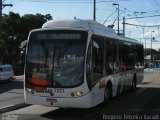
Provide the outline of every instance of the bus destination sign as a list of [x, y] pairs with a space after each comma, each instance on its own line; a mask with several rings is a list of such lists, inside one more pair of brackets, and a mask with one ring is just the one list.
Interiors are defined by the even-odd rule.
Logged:
[[48, 34], [44, 33], [40, 33], [36, 35], [36, 39], [43, 40], [48, 40], [57, 39], [55, 40], [62, 39], [66, 39], [67, 40], [68, 39], [73, 40], [77, 39], [75, 40], [80, 40], [81, 38], [81, 34], [58, 34], [52, 33]]

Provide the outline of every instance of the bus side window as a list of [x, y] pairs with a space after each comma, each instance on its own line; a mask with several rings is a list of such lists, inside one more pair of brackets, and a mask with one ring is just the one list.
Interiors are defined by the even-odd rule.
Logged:
[[91, 57], [92, 59], [91, 54], [91, 43], [88, 48], [87, 54], [86, 65], [86, 77], [88, 86], [91, 91], [92, 86], [91, 81], [92, 83], [92, 76], [91, 78], [92, 72], [92, 61]]
[[101, 52], [102, 47], [101, 49], [98, 43], [97, 45], [97, 42], [93, 41], [92, 55], [93, 67], [93, 72], [97, 73], [102, 74], [102, 50]]
[[113, 73], [113, 55], [112, 50], [113, 48], [112, 47], [111, 40], [107, 39], [106, 42], [106, 56], [105, 54], [106, 58], [106, 74], [109, 75]]
[[103, 74], [103, 53], [102, 49], [103, 51], [102, 44], [102, 39], [98, 36], [94, 36], [92, 40], [92, 64], [93, 74], [92, 83], [92, 87], [97, 84], [97, 83], [101, 78]]

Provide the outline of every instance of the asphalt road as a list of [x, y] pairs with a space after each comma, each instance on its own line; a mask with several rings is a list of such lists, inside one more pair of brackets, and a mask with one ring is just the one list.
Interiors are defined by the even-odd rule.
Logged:
[[19, 120], [28, 120], [32, 119], [37, 120], [111, 120], [109, 119], [118, 120], [118, 119], [122, 120], [126, 119], [127, 120], [143, 120], [141, 119], [150, 120], [160, 120], [160, 71], [145, 71], [145, 75], [142, 84], [137, 86], [137, 88], [134, 92], [132, 91], [128, 91], [123, 94], [118, 96], [114, 98], [109, 102], [107, 106], [104, 106], [100, 105], [93, 108], [87, 109], [75, 109], [71, 108], [61, 109], [57, 108], [49, 107], [34, 105], [2, 114], [2, 118], [9, 117], [13, 117], [18, 119]]
[[10, 106], [21, 103], [24, 103], [23, 87], [23, 76], [19, 76], [17, 77], [16, 78], [16, 79], [10, 82], [6, 81], [0, 81], [0, 109], [5, 107]]

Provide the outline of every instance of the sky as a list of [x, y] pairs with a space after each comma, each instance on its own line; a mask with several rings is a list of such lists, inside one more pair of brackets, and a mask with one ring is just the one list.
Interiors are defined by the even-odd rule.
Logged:
[[[125, 17], [125, 23], [128, 23], [133, 25], [125, 25], [125, 36], [128, 37], [135, 39], [143, 43], [145, 48], [145, 40], [146, 42], [146, 48], [150, 48], [151, 46], [151, 36], [156, 38], [155, 39], [152, 48], [157, 50], [160, 49], [160, 29], [158, 25], [160, 25], [160, 0], [96, 0], [96, 21], [107, 26], [113, 24], [114, 24], [114, 28], [117, 32], [118, 10], [118, 5], [119, 5], [119, 15], [120, 23], [119, 21], [120, 26], [120, 30], [122, 30], [123, 17]], [[2, 0], [4, 5], [5, 4], [13, 4], [13, 7], [6, 7], [2, 9], [3, 14], [7, 14], [12, 11], [13, 12], [18, 13], [22, 16], [26, 14], [34, 14], [39, 13], [44, 15], [46, 14], [50, 14], [53, 18], [53, 20], [69, 19], [73, 19], [75, 17], [79, 19], [93, 19], [93, 1], [95, 0]], [[119, 4], [114, 7], [113, 3]], [[137, 17], [142, 17], [140, 18], [135, 18]]]

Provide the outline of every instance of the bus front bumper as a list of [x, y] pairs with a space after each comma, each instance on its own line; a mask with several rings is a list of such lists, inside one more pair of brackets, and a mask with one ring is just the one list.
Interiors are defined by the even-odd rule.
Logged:
[[88, 108], [92, 107], [92, 102], [91, 95], [89, 94], [83, 95], [85, 96], [77, 97], [72, 97], [66, 98], [68, 97], [64, 98], [48, 97], [44, 97], [31, 94], [25, 94], [25, 101], [27, 104], [31, 104], [40, 105], [52, 107], [60, 107], [64, 108], [68, 107], [73, 108]]

